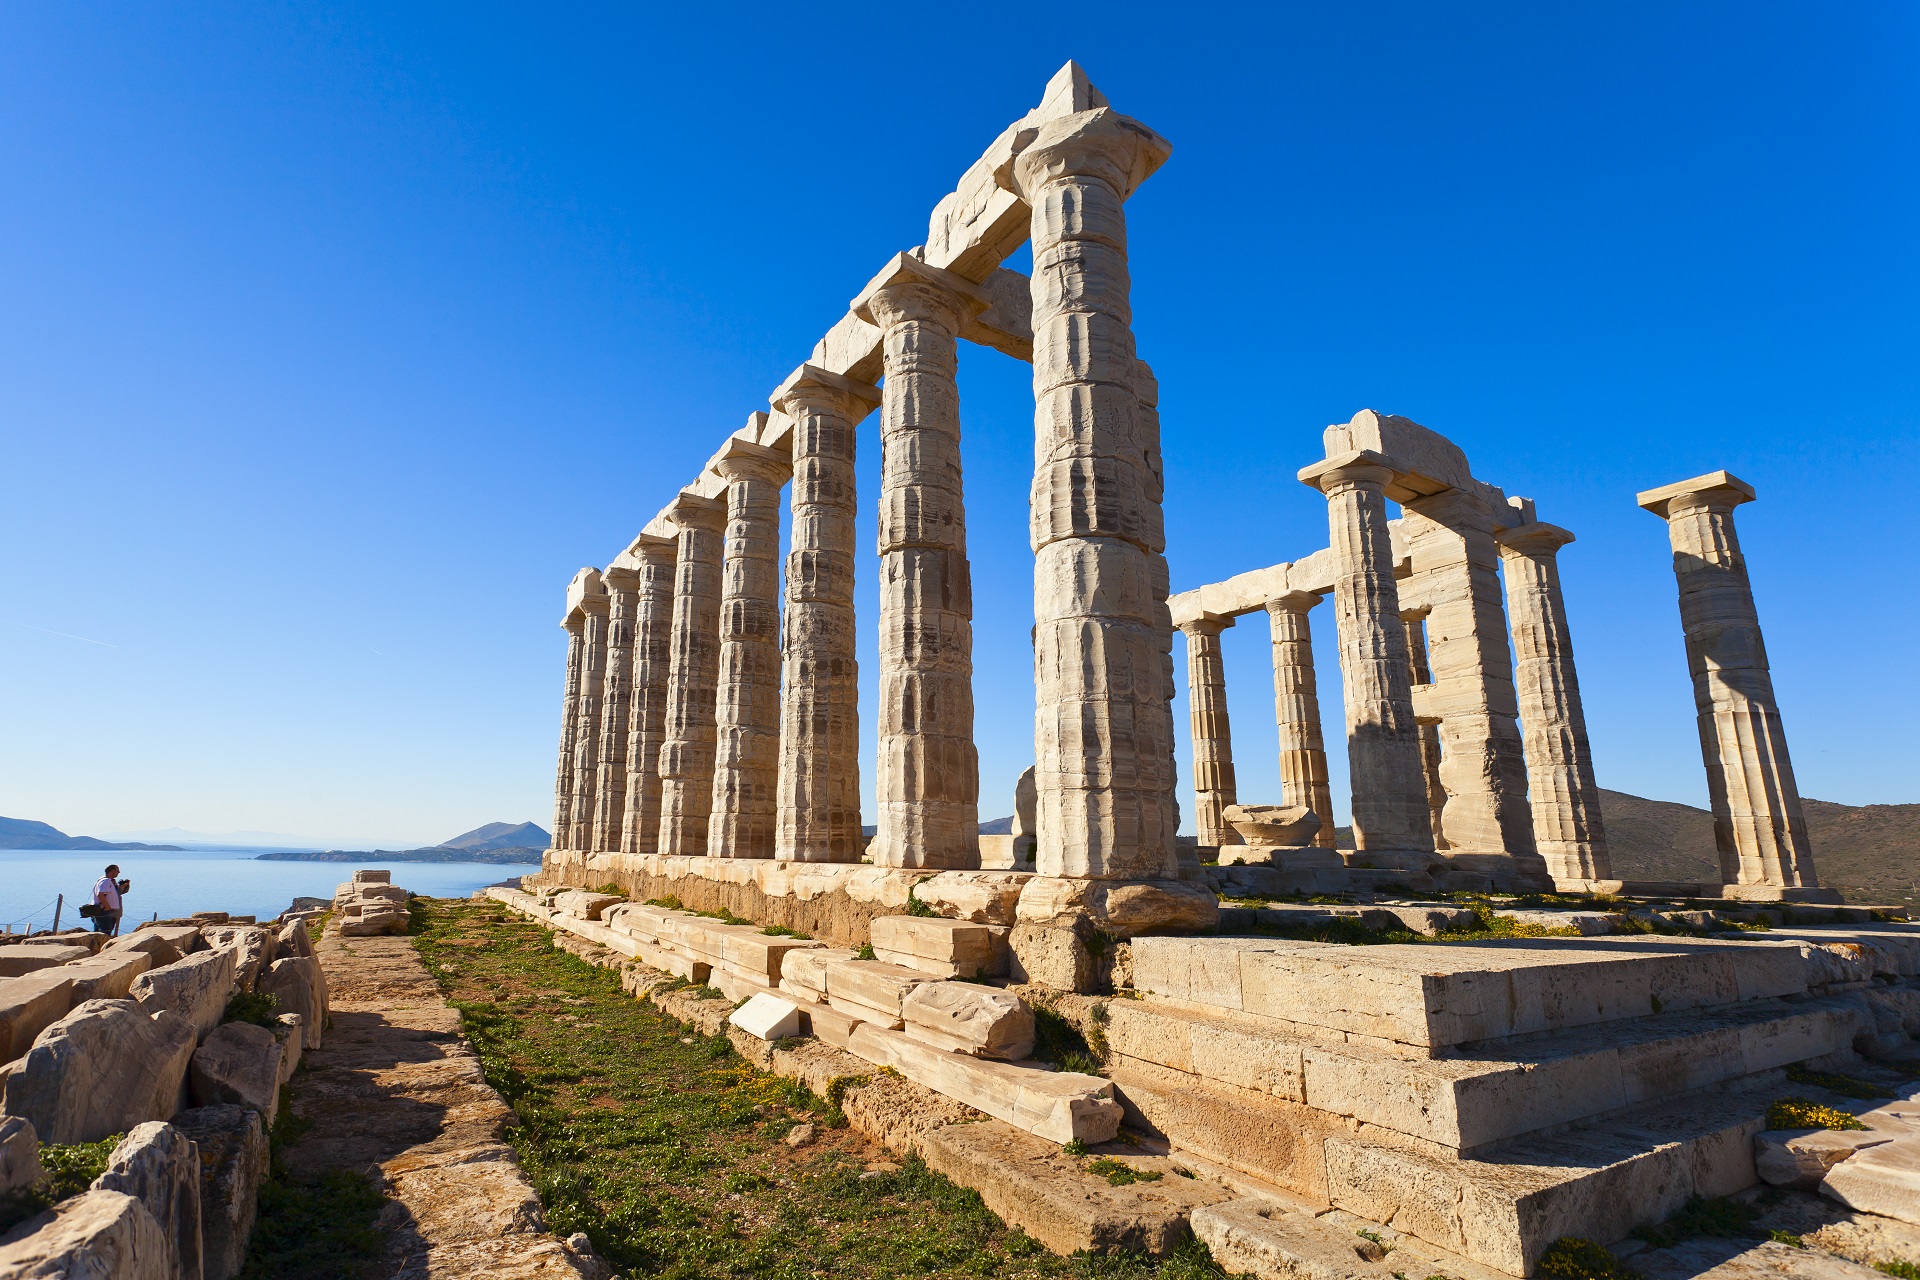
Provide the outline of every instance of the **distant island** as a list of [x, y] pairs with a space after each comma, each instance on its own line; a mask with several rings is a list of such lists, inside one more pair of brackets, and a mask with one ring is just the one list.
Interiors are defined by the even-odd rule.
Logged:
[[435, 846], [404, 850], [340, 850], [275, 852], [258, 855], [256, 860], [355, 863], [382, 861], [401, 863], [416, 862], [456, 862], [490, 864], [539, 863], [551, 842], [550, 834], [532, 822], [513, 824], [494, 821]]
[[44, 822], [0, 817], [0, 848], [15, 850], [102, 851], [184, 851], [180, 846], [131, 842], [117, 843], [86, 836], [71, 836]]

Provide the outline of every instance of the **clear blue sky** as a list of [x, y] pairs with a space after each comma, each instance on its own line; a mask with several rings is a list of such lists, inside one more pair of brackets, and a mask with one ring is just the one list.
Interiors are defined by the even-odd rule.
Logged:
[[[909, 7], [10, 4], [0, 15], [0, 708], [0, 811], [87, 832], [174, 825], [427, 842], [492, 819], [548, 821], [562, 669], [561, 592], [574, 568], [605, 563], [796, 363], [889, 254], [923, 241], [930, 206], [1068, 57], [1176, 150], [1130, 205], [1138, 344], [1163, 383], [1169, 542], [1176, 590], [1325, 545], [1324, 502], [1294, 480], [1327, 425], [1367, 406], [1408, 415], [1456, 439], [1484, 477], [1580, 535], [1561, 557], [1602, 784], [1696, 804], [1705, 796], [1663, 527], [1632, 504], [1634, 491], [1724, 466], [1760, 489], [1739, 515], [1803, 791], [1847, 803], [1919, 801], [1915, 521], [1905, 495], [1920, 466], [1919, 8], [1863, 3]], [[978, 349], [962, 358], [970, 535], [976, 563], [983, 817], [1009, 811], [1012, 779], [1031, 759], [1028, 371]], [[1244, 799], [1277, 787], [1263, 623], [1227, 636]], [[871, 674], [875, 567], [869, 538], [860, 603]], [[873, 422], [860, 445], [869, 504], [878, 460]], [[1337, 724], [1337, 670], [1323, 653], [1330, 727]]]

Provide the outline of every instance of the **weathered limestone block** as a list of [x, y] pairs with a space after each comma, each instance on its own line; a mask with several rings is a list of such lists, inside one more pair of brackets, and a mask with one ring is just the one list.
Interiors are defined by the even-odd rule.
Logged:
[[628, 725], [626, 803], [620, 849], [628, 854], [651, 854], [658, 850], [660, 798], [659, 756], [664, 737], [669, 690], [675, 582], [678, 539], [642, 534], [629, 546], [628, 554], [638, 566], [634, 608], [630, 714]]
[[263, 927], [227, 925], [202, 930], [211, 949], [232, 951], [235, 957], [234, 991], [253, 992], [262, 971], [276, 958], [277, 940], [274, 931]]
[[1015, 923], [1017, 906], [1027, 874], [1022, 872], [961, 870], [943, 872], [915, 885], [913, 895], [945, 918], [976, 923], [1007, 926]]
[[1405, 1263], [1390, 1254], [1373, 1261], [1359, 1252], [1374, 1242], [1355, 1236], [1351, 1230], [1334, 1230], [1321, 1225], [1314, 1215], [1265, 1199], [1236, 1199], [1195, 1208], [1190, 1219], [1194, 1235], [1206, 1244], [1215, 1262], [1229, 1274], [1298, 1277], [1302, 1280], [1361, 1280], [1371, 1277], [1387, 1280], [1397, 1271], [1405, 1273]]
[[395, 936], [405, 936], [410, 926], [410, 914], [407, 909], [386, 905], [376, 909], [370, 908], [341, 919], [338, 928], [342, 937]]
[[658, 763], [661, 800], [658, 851], [665, 855], [696, 856], [707, 854], [716, 734], [715, 704], [719, 651], [719, 614], [722, 589], [725, 503], [682, 492], [667, 509], [677, 531], [678, 543], [666, 717]]
[[1866, 1147], [1829, 1170], [1819, 1185], [1821, 1193], [1851, 1208], [1920, 1226], [1920, 1135]]
[[568, 915], [587, 920], [601, 920], [607, 908], [617, 905], [626, 900], [620, 896], [581, 890], [571, 890], [558, 894], [553, 902], [554, 909]]
[[1093, 955], [1075, 928], [1019, 924], [1012, 929], [1009, 941], [1011, 955], [1010, 976], [1015, 982], [1036, 983], [1062, 991], [1093, 991], [1095, 979]]
[[304, 921], [297, 920], [288, 923], [280, 929], [276, 937], [276, 959], [288, 957], [302, 957], [313, 958], [314, 952], [310, 934]]
[[0, 978], [17, 977], [60, 966], [79, 959], [91, 957], [93, 953], [89, 948], [74, 946], [38, 946], [17, 944], [10, 946], [0, 946]]
[[258, 1111], [233, 1104], [183, 1110], [172, 1119], [173, 1126], [195, 1142], [200, 1156], [201, 1236], [204, 1280], [231, 1280], [241, 1272], [255, 1219], [259, 1192], [269, 1173], [269, 1145]]
[[42, 1176], [42, 1168], [38, 1156], [39, 1141], [31, 1123], [17, 1116], [0, 1116], [0, 1195], [32, 1184]]
[[178, 1280], [201, 1280], [203, 1269], [201, 1238], [200, 1159], [195, 1142], [170, 1124], [150, 1122], [136, 1126], [114, 1148], [106, 1171], [92, 1183], [91, 1190], [117, 1192], [138, 1199], [161, 1227], [173, 1254], [170, 1274]]
[[759, 993], [729, 1015], [730, 1024], [759, 1039], [769, 1041], [798, 1036], [803, 1032], [803, 1021], [800, 1006], [793, 1002], [768, 993]]
[[826, 1002], [828, 992], [827, 977], [830, 968], [840, 963], [858, 959], [858, 953], [851, 949], [821, 948], [793, 952], [784, 958], [781, 969], [780, 988], [800, 998], [816, 1002]]
[[985, 926], [957, 920], [908, 916], [885, 916], [872, 921], [870, 936], [877, 960], [938, 977], [977, 977], [989, 973], [993, 966], [992, 932]]
[[113, 1191], [88, 1191], [17, 1227], [0, 1250], [0, 1280], [26, 1280], [30, 1277], [60, 1277], [75, 1280], [176, 1280], [175, 1255], [163, 1227], [137, 1198]]
[[994, 988], [958, 982], [933, 982], [915, 987], [901, 1004], [906, 1033], [931, 1045], [961, 1053], [1013, 1061], [1031, 1057], [1035, 1034], [1034, 1013], [1018, 995]]
[[1883, 1131], [1789, 1130], [1770, 1130], [1754, 1135], [1755, 1166], [1760, 1178], [1770, 1184], [1801, 1190], [1817, 1190], [1820, 1183], [1835, 1166], [1863, 1150], [1890, 1142], [1893, 1136]]
[[171, 964], [189, 954], [207, 949], [207, 945], [197, 926], [149, 925], [142, 926], [134, 932], [111, 940], [102, 953], [126, 949], [143, 951], [153, 957], [152, 967], [159, 968]]
[[4, 1084], [4, 1112], [28, 1120], [42, 1141], [63, 1144], [94, 1141], [111, 1134], [125, 1132], [148, 1120], [165, 1120], [179, 1108], [185, 1077], [198, 1037], [191, 1021], [165, 1008], [150, 1014], [133, 1002], [96, 1000], [83, 1004], [43, 1032]]
[[128, 993], [148, 1014], [163, 1009], [172, 1011], [188, 1021], [194, 1028], [196, 1037], [203, 1036], [220, 1023], [233, 986], [237, 957], [232, 950], [209, 950], [188, 956], [170, 965], [147, 971], [134, 979]]
[[282, 1081], [283, 1052], [279, 1038], [267, 1028], [244, 1022], [225, 1023], [209, 1034], [192, 1056], [189, 1072], [191, 1100], [196, 1107], [230, 1104], [249, 1106], [261, 1112], [264, 1124], [270, 1129], [277, 1115], [279, 1086]]
[[0, 980], [0, 1062], [11, 1061], [26, 1052], [40, 1033], [66, 1014], [72, 1006], [72, 979], [58, 970]]
[[383, 902], [404, 906], [410, 895], [404, 888], [384, 882], [355, 882], [341, 885], [335, 899], [364, 905]]
[[391, 871], [378, 869], [360, 869], [355, 871], [352, 883], [356, 885], [391, 885]]
[[1198, 884], [1171, 880], [1123, 883], [1033, 875], [1025, 881], [1015, 915], [1019, 923], [1071, 928], [1083, 920], [1112, 934], [1125, 937], [1149, 930], [1202, 930], [1217, 924], [1219, 916], [1218, 896], [1209, 888]]
[[927, 975], [918, 971], [878, 961], [865, 961], [855, 959], [832, 965], [827, 969], [827, 1001], [832, 1008], [880, 1027], [899, 1029], [903, 1024], [902, 1004], [913, 989], [929, 980]]
[[93, 999], [117, 999], [128, 998], [134, 980], [155, 965], [154, 957], [146, 952], [123, 949], [116, 951], [102, 951], [99, 955], [72, 963], [61, 970], [61, 975], [72, 983], [71, 1003], [76, 1004]]
[[260, 981], [260, 992], [274, 996], [278, 1012], [300, 1014], [304, 1021], [304, 1047], [309, 1050], [321, 1048], [325, 1008], [320, 967], [315, 960], [304, 957], [290, 957], [274, 962]]
[[854, 1053], [879, 1065], [890, 1066], [909, 1079], [1034, 1134], [1063, 1144], [1077, 1139], [1090, 1145], [1114, 1138], [1124, 1114], [1111, 1082], [1098, 1077], [959, 1054], [925, 1045], [899, 1032], [864, 1023], [853, 1031], [851, 1039]]
[[283, 1085], [290, 1081], [303, 1055], [305, 1038], [305, 1017], [297, 1013], [281, 1013], [276, 1018], [277, 1027], [273, 1033], [281, 1048], [279, 1083]]

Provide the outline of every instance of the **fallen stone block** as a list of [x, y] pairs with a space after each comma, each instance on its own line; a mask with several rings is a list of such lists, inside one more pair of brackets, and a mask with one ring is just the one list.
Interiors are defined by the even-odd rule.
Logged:
[[993, 956], [992, 935], [984, 925], [950, 919], [907, 916], [886, 916], [871, 922], [870, 936], [876, 959], [939, 977], [978, 977], [990, 972]]
[[302, 1016], [306, 1050], [321, 1048], [324, 1016], [321, 991], [321, 971], [317, 961], [304, 957], [288, 957], [274, 962], [262, 977], [259, 988], [261, 993], [274, 996], [276, 1011], [283, 1013], [295, 1013]]
[[852, 1052], [878, 1065], [891, 1067], [911, 1080], [1026, 1131], [1062, 1144], [1078, 1139], [1090, 1145], [1111, 1140], [1118, 1131], [1123, 1112], [1111, 1081], [1079, 1073], [1053, 1071], [1034, 1064], [1020, 1064], [972, 1057], [933, 1048], [900, 1033], [868, 1024], [856, 1028], [851, 1037]]
[[904, 1025], [902, 1006], [906, 997], [917, 986], [930, 980], [925, 973], [878, 961], [856, 960], [838, 962], [827, 969], [827, 1001], [833, 1008], [881, 1027], [897, 1030]]
[[241, 1271], [255, 1218], [259, 1192], [269, 1173], [269, 1147], [258, 1111], [232, 1104], [184, 1110], [173, 1118], [172, 1125], [195, 1142], [199, 1152], [201, 1229], [204, 1280], [231, 1280]]
[[232, 951], [235, 957], [234, 991], [253, 992], [260, 975], [276, 957], [277, 939], [273, 931], [262, 927], [230, 924], [204, 930], [203, 934], [211, 949]]
[[342, 937], [405, 936], [410, 925], [410, 913], [403, 909], [394, 909], [382, 903], [383, 909], [377, 910], [367, 909], [353, 915], [354, 908], [349, 908], [349, 914], [339, 922], [339, 932]]
[[783, 959], [780, 983], [781, 989], [802, 998], [816, 1002], [825, 1002], [827, 993], [827, 970], [831, 965], [858, 959], [858, 952], [850, 949], [821, 947], [792, 953]]
[[282, 1051], [280, 1063], [279, 1082], [283, 1085], [290, 1081], [303, 1055], [305, 1017], [297, 1013], [281, 1013], [277, 1017], [278, 1028], [273, 1031]]
[[0, 946], [0, 978], [22, 976], [92, 956], [93, 952], [89, 948], [73, 946], [42, 946], [18, 944], [10, 946]]
[[42, 1142], [65, 1144], [91, 1142], [151, 1120], [165, 1120], [179, 1108], [188, 1066], [198, 1039], [192, 1022], [167, 1009], [150, 1013], [134, 1002], [98, 1000], [85, 1002], [43, 1032], [5, 1082], [2, 1111], [28, 1119]]
[[276, 959], [296, 956], [313, 958], [314, 952], [310, 934], [304, 920], [294, 920], [282, 926], [276, 936]]
[[67, 1013], [72, 1006], [72, 979], [57, 971], [0, 980], [0, 1062], [9, 1062], [25, 1053], [39, 1034]]
[[1031, 1057], [1035, 1035], [1035, 1017], [1030, 1007], [1016, 994], [995, 988], [945, 981], [925, 983], [914, 988], [901, 1004], [906, 1033], [938, 1048], [971, 1055], [1013, 1061]]
[[1816, 1190], [1833, 1167], [1864, 1149], [1891, 1141], [1893, 1135], [1874, 1131], [1798, 1130], [1770, 1130], [1754, 1135], [1755, 1172], [1767, 1183], [1799, 1190]]
[[761, 993], [753, 996], [729, 1016], [729, 1023], [762, 1040], [770, 1041], [799, 1036], [802, 1031], [802, 1017], [799, 1005], [771, 994]]
[[1893, 1218], [1906, 1223], [1920, 1225], [1920, 1137], [1904, 1138], [1862, 1149], [1827, 1172], [1819, 1187], [1821, 1193], [1855, 1210]]
[[202, 1036], [219, 1025], [232, 990], [236, 959], [234, 952], [210, 950], [190, 955], [170, 965], [150, 970], [134, 979], [129, 994], [149, 1013], [159, 1009], [171, 1010], [184, 1018], [195, 1028], [196, 1035]]
[[1012, 930], [1009, 941], [1011, 956], [1009, 975], [1016, 982], [1035, 983], [1063, 991], [1089, 991], [1093, 989], [1094, 964], [1092, 954], [1077, 931], [1071, 928], [1018, 923]]
[[582, 890], [567, 890], [554, 898], [553, 907], [564, 914], [587, 920], [600, 920], [605, 909], [626, 901], [622, 896]]
[[163, 1227], [138, 1199], [117, 1191], [87, 1191], [17, 1227], [0, 1246], [0, 1280], [25, 1280], [29, 1277], [58, 1277], [64, 1280], [176, 1280], [174, 1252]]
[[260, 1112], [269, 1130], [277, 1117], [278, 1093], [282, 1077], [282, 1049], [279, 1039], [267, 1028], [250, 1023], [232, 1022], [219, 1026], [204, 1039], [191, 1058], [189, 1073], [191, 1098], [195, 1107], [231, 1104], [248, 1106]]
[[356, 885], [379, 884], [391, 884], [391, 870], [364, 869], [355, 871], [352, 883]]
[[123, 1193], [138, 1200], [160, 1225], [172, 1250], [170, 1274], [178, 1280], [201, 1280], [203, 1271], [201, 1242], [200, 1159], [195, 1142], [170, 1124], [150, 1122], [136, 1126], [114, 1147], [106, 1171], [92, 1183], [91, 1190]]
[[38, 1156], [39, 1141], [31, 1123], [17, 1116], [0, 1116], [0, 1195], [32, 1184], [43, 1175]]
[[154, 957], [142, 951], [107, 951], [63, 967], [60, 975], [72, 981], [71, 1003], [76, 1004], [93, 999], [123, 999], [129, 997], [133, 981], [154, 966]]
[[153, 957], [153, 968], [159, 968], [173, 963], [189, 954], [208, 949], [197, 926], [146, 924], [130, 934], [124, 934], [110, 942], [106, 950], [128, 948], [146, 952]]
[[1010, 926], [1016, 922], [1016, 911], [1021, 889], [1031, 873], [1008, 871], [945, 871], [914, 885], [914, 896], [946, 918], [982, 924]]
[[1477, 917], [1472, 911], [1461, 908], [1419, 905], [1409, 906], [1387, 905], [1376, 909], [1389, 914], [1403, 927], [1413, 932], [1426, 936], [1471, 929], [1477, 924]]

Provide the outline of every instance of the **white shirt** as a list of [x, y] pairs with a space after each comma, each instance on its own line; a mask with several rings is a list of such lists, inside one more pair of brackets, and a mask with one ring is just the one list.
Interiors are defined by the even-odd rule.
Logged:
[[115, 881], [110, 877], [103, 877], [94, 887], [94, 901], [109, 910], [118, 911], [122, 909], [122, 900]]

